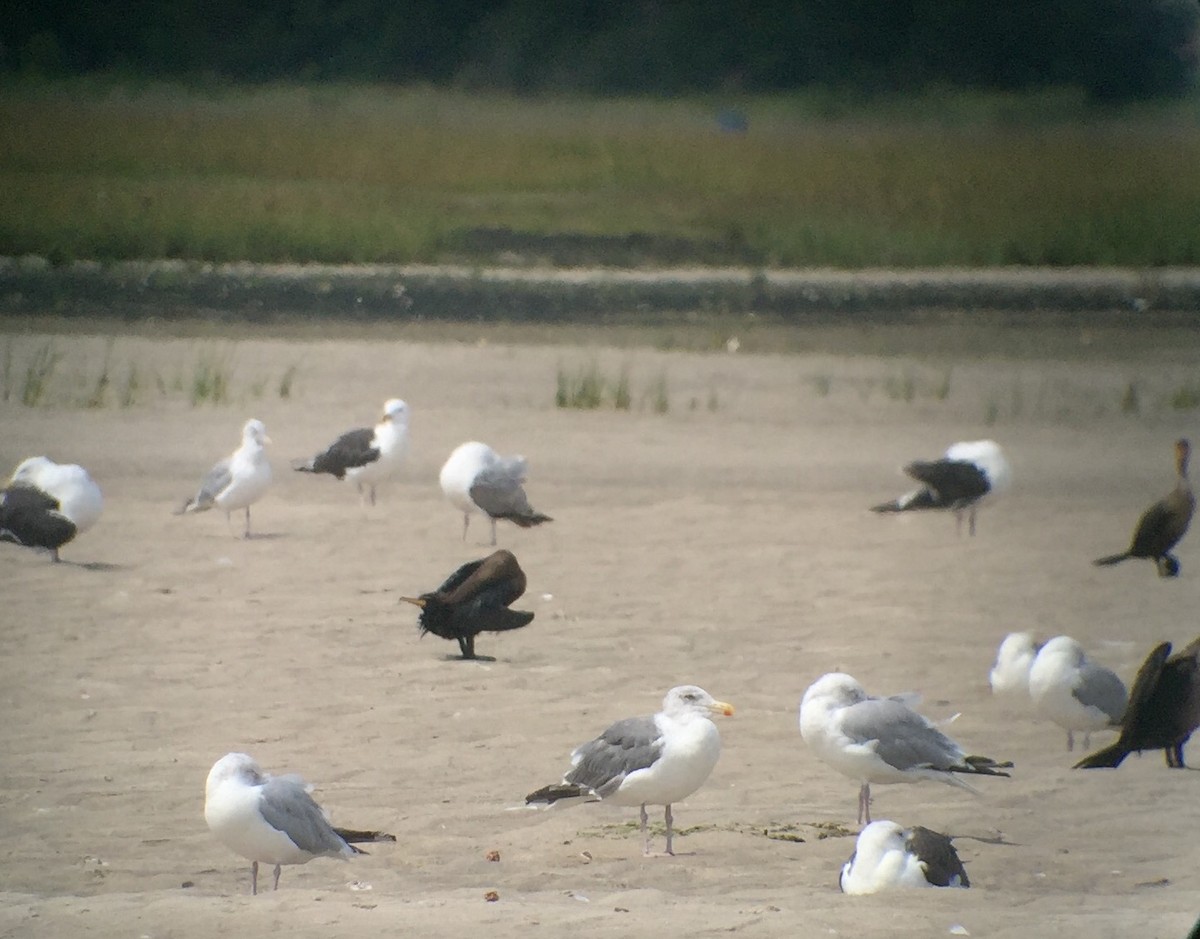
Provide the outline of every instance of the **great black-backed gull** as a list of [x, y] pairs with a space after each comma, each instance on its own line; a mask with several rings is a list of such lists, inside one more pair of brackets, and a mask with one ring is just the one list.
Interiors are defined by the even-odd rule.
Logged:
[[1058, 636], [1047, 641], [1039, 651], [1030, 670], [1029, 689], [1035, 713], [1067, 730], [1067, 751], [1074, 748], [1074, 731], [1084, 732], [1083, 747], [1088, 747], [1091, 732], [1119, 726], [1129, 697], [1121, 679], [1111, 670], [1090, 661], [1080, 643], [1068, 636]]
[[382, 416], [374, 428], [358, 428], [344, 433], [327, 448], [310, 459], [292, 463], [296, 471], [331, 475], [340, 480], [347, 479], [354, 482], [362, 502], [375, 505], [377, 486], [396, 476], [407, 454], [409, 439], [409, 422], [408, 407], [403, 400], [392, 398], [384, 403]]
[[605, 801], [624, 806], [639, 806], [644, 854], [651, 854], [646, 805], [665, 806], [666, 854], [673, 854], [673, 820], [671, 805], [691, 795], [708, 779], [718, 760], [721, 748], [719, 732], [709, 716], [713, 714], [733, 715], [733, 706], [715, 699], [696, 685], [673, 687], [664, 698], [661, 711], [653, 715], [629, 718], [616, 722], [595, 739], [576, 748], [571, 756], [572, 766], [560, 784], [549, 785], [526, 796], [527, 805], [553, 805], [564, 800]]
[[553, 520], [548, 516], [538, 512], [531, 507], [523, 487], [527, 471], [527, 462], [523, 456], [501, 457], [486, 444], [472, 441], [460, 445], [453, 451], [440, 471], [440, 485], [445, 495], [464, 515], [463, 536], [465, 541], [471, 514], [479, 511], [490, 518], [491, 526], [491, 544], [496, 545], [496, 520], [508, 520], [522, 527], [529, 527]]
[[942, 458], [931, 461], [915, 461], [904, 467], [904, 472], [923, 485], [895, 499], [872, 507], [874, 512], [889, 513], [928, 509], [941, 509], [953, 512], [959, 531], [964, 513], [969, 517], [969, 534], [974, 535], [978, 507], [1005, 491], [1011, 484], [1011, 468], [999, 445], [990, 439], [955, 443], [949, 447]]
[[989, 674], [989, 682], [992, 692], [997, 695], [1016, 695], [1028, 701], [1029, 695], [1029, 672], [1041, 646], [1030, 632], [1012, 632], [1005, 637], [998, 648], [996, 661]]
[[1148, 508], [1139, 520], [1130, 546], [1125, 552], [1096, 559], [1093, 563], [1099, 566], [1114, 565], [1129, 558], [1142, 558], [1154, 560], [1160, 577], [1173, 577], [1178, 575], [1180, 568], [1179, 560], [1169, 552], [1184, 537], [1195, 509], [1195, 498], [1188, 479], [1188, 465], [1190, 454], [1190, 445], [1187, 439], [1178, 439], [1175, 446], [1176, 485], [1168, 494]]
[[58, 464], [43, 455], [22, 460], [0, 494], [0, 539], [25, 546], [49, 549], [55, 562], [59, 560], [59, 549], [95, 524], [102, 512], [103, 501], [100, 489], [85, 469], [76, 464]]
[[1200, 723], [1200, 637], [1178, 653], [1170, 655], [1172, 644], [1164, 641], [1154, 648], [1141, 667], [1131, 689], [1118, 740], [1109, 746], [1081, 760], [1075, 768], [1118, 767], [1131, 752], [1163, 748], [1167, 767], [1185, 768], [1183, 748]]
[[975, 791], [955, 774], [1007, 776], [1012, 763], [1001, 763], [987, 757], [969, 756], [959, 745], [899, 698], [873, 698], [850, 674], [829, 672], [811, 685], [803, 696], [799, 716], [800, 734], [818, 758], [842, 774], [860, 782], [858, 823], [870, 822], [870, 783], [909, 783], [933, 780]]
[[970, 881], [950, 837], [920, 826], [906, 830], [893, 821], [881, 820], [870, 823], [859, 834], [854, 852], [841, 870], [839, 885], [844, 893], [852, 895], [872, 894], [893, 889], [939, 887], [970, 887]]
[[241, 444], [231, 455], [217, 462], [204, 478], [197, 493], [187, 500], [176, 514], [186, 514], [206, 511], [215, 507], [224, 511], [229, 524], [233, 511], [244, 510], [245, 518], [243, 537], [250, 538], [250, 507], [262, 497], [270, 486], [272, 475], [271, 467], [266, 455], [265, 446], [270, 441], [263, 422], [251, 418], [243, 427]]
[[212, 766], [206, 781], [204, 815], [209, 829], [229, 849], [252, 862], [252, 894], [256, 894], [259, 863], [274, 864], [274, 889], [278, 889], [282, 865], [304, 864], [317, 857], [347, 858], [365, 852], [355, 847], [355, 843], [394, 842], [396, 837], [383, 832], [349, 830], [331, 826], [324, 813], [309, 794], [311, 787], [296, 775], [274, 777], [264, 773], [258, 763], [247, 754], [234, 752], [225, 755]]
[[431, 633], [444, 639], [458, 641], [463, 659], [477, 659], [473, 641], [478, 633], [507, 631], [525, 626], [534, 619], [534, 613], [509, 609], [510, 605], [523, 594], [526, 588], [526, 577], [515, 556], [507, 550], [498, 550], [486, 558], [461, 565], [435, 592], [400, 599], [421, 608], [419, 626], [422, 634]]

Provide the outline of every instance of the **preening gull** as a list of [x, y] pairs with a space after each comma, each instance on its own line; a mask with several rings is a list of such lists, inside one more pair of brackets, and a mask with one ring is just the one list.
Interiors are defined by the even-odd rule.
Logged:
[[714, 699], [705, 690], [691, 684], [672, 688], [663, 699], [662, 710], [654, 715], [624, 719], [611, 725], [600, 736], [576, 748], [571, 755], [572, 765], [560, 784], [549, 785], [526, 796], [527, 805], [554, 804], [562, 800], [605, 801], [627, 806], [639, 805], [644, 854], [651, 854], [646, 805], [665, 805], [666, 854], [673, 854], [673, 820], [671, 805], [691, 795], [708, 779], [720, 755], [720, 736], [710, 714], [733, 715], [733, 706]]
[[231, 455], [217, 462], [205, 477], [197, 493], [185, 502], [176, 515], [206, 511], [215, 507], [224, 511], [229, 524], [232, 512], [242, 509], [245, 513], [244, 538], [250, 538], [250, 506], [260, 499], [269, 487], [272, 477], [271, 467], [266, 455], [265, 445], [270, 442], [264, 423], [256, 419], [250, 419], [244, 424], [241, 444]]
[[453, 451], [440, 471], [439, 481], [444, 494], [464, 515], [463, 536], [465, 541], [471, 513], [480, 512], [489, 517], [491, 524], [491, 545], [496, 545], [496, 520], [501, 519], [510, 521], [525, 529], [554, 519], [532, 509], [523, 487], [527, 471], [527, 462], [523, 456], [501, 457], [486, 444], [472, 441], [460, 445]]
[[304, 864], [316, 857], [349, 857], [364, 852], [354, 844], [369, 842], [395, 842], [395, 836], [379, 831], [357, 831], [332, 827], [323, 811], [309, 794], [311, 787], [296, 775], [272, 776], [264, 773], [258, 763], [247, 754], [234, 752], [225, 755], [214, 764], [207, 777], [204, 815], [209, 829], [229, 849], [252, 861], [252, 894], [257, 894], [258, 863], [274, 864], [274, 889], [278, 889], [281, 865]]
[[100, 517], [103, 506], [101, 491], [85, 469], [75, 464], [58, 464], [43, 455], [22, 460], [0, 494], [0, 541], [9, 541], [23, 546], [49, 549], [54, 561], [59, 561], [59, 548], [92, 527]]
[[1084, 732], [1083, 747], [1089, 746], [1090, 732], [1118, 726], [1124, 713], [1128, 697], [1125, 686], [1117, 675], [1109, 669], [1088, 660], [1081, 645], [1069, 636], [1058, 636], [1045, 643], [1035, 658], [1029, 677], [1029, 689], [1036, 714], [1057, 724], [1067, 731], [1067, 750], [1074, 750], [1074, 731]]
[[923, 485], [895, 499], [872, 507], [873, 512], [888, 513], [927, 509], [945, 509], [953, 512], [959, 531], [964, 513], [968, 515], [970, 535], [975, 535], [976, 512], [978, 507], [1006, 490], [1011, 484], [1011, 468], [999, 445], [991, 439], [956, 443], [949, 447], [942, 458], [931, 461], [915, 461], [904, 467], [904, 472]]
[[999, 695], [1018, 695], [1024, 699], [1029, 699], [1029, 673], [1040, 646], [1031, 632], [1014, 632], [1007, 635], [998, 648], [996, 661], [989, 674], [989, 682], [993, 693]]
[[421, 634], [431, 633], [445, 639], [458, 641], [463, 659], [475, 659], [474, 639], [481, 632], [496, 632], [512, 630], [525, 626], [534, 619], [534, 612], [509, 610], [509, 606], [525, 592], [526, 577], [512, 552], [499, 550], [485, 558], [462, 565], [434, 592], [400, 599], [421, 608], [419, 623]]
[[1129, 753], [1163, 748], [1168, 768], [1184, 768], [1183, 747], [1200, 723], [1200, 637], [1178, 653], [1171, 655], [1171, 643], [1164, 642], [1155, 647], [1140, 668], [1130, 693], [1118, 740], [1109, 746], [1081, 760], [1075, 768], [1118, 767]]
[[987, 757], [971, 756], [900, 698], [873, 698], [850, 674], [829, 672], [811, 685], [803, 695], [799, 718], [801, 735], [818, 758], [846, 776], [861, 782], [858, 809], [858, 823], [870, 822], [870, 783], [914, 783], [923, 780], [934, 780], [976, 791], [954, 774], [1005, 776], [1011, 762], [1001, 763]]
[[844, 893], [854, 895], [871, 894], [896, 888], [970, 887], [969, 879], [950, 837], [920, 826], [906, 830], [893, 821], [881, 820], [870, 823], [859, 834], [854, 852], [841, 870], [839, 885]]
[[1122, 553], [1096, 559], [1093, 563], [1099, 566], [1114, 565], [1128, 558], [1154, 559], [1160, 577], [1173, 577], [1178, 575], [1180, 568], [1179, 561], [1170, 552], [1186, 533], [1194, 511], [1195, 499], [1188, 480], [1188, 468], [1190, 445], [1187, 439], [1178, 439], [1175, 445], [1176, 484], [1172, 491], [1148, 508], [1139, 520], [1130, 547]]
[[327, 448], [310, 459], [294, 462], [293, 467], [296, 471], [331, 475], [340, 480], [347, 479], [354, 481], [362, 502], [376, 503], [376, 486], [394, 477], [402, 466], [408, 450], [408, 407], [403, 400], [392, 398], [384, 403], [382, 416], [374, 428], [358, 428], [344, 433]]

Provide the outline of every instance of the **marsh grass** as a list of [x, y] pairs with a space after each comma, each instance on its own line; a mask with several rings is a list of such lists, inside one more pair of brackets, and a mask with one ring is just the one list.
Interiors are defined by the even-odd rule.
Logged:
[[215, 406], [228, 403], [230, 395], [230, 387], [233, 368], [233, 353], [231, 348], [210, 346], [200, 349], [197, 353], [193, 365], [190, 386], [190, 403], [195, 407], [206, 403]]
[[569, 372], [562, 364], [557, 368], [555, 402], [558, 408], [589, 410], [600, 408], [605, 398], [606, 380], [594, 361]]
[[291, 364], [284, 371], [279, 381], [277, 388], [278, 397], [282, 400], [287, 400], [291, 398], [296, 380], [299, 373], [299, 367], [295, 364]]
[[85, 407], [91, 409], [100, 409], [105, 407], [107, 401], [108, 391], [111, 383], [110, 372], [112, 365], [112, 356], [115, 339], [110, 338], [105, 345], [105, 349], [99, 373], [93, 383], [91, 392], [83, 402]]
[[52, 341], [46, 341], [36, 347], [25, 370], [21, 394], [21, 403], [31, 408], [44, 403], [51, 380], [62, 358], [62, 354], [56, 348]]
[[1033, 264], [1187, 265], [1200, 263], [1200, 122], [1193, 102], [1109, 111], [1089, 108], [1075, 97], [946, 95], [830, 109], [809, 95], [746, 100], [750, 132], [736, 136], [716, 133], [711, 103], [702, 99], [524, 99], [425, 89], [317, 85], [198, 88], [77, 80], [47, 84], [12, 82], [0, 90], [0, 254], [36, 253], [61, 260], [160, 257], [212, 260], [366, 262], [438, 261], [462, 255], [472, 233], [484, 229], [541, 235], [563, 233], [622, 237], [635, 232], [687, 243], [719, 260], [780, 265], [883, 266]]
[[[621, 367], [615, 378], [610, 378], [594, 360], [571, 369], [560, 364], [556, 371], [555, 403], [558, 408], [582, 410], [593, 410], [608, 406], [616, 410], [632, 411], [634, 398], [630, 368], [626, 364]], [[638, 397], [638, 407], [662, 414], [669, 410], [669, 391], [665, 370], [650, 382]]]
[[140, 370], [136, 362], [131, 361], [128, 364], [124, 382], [118, 393], [118, 404], [123, 410], [134, 406], [138, 403], [141, 386], [141, 375]]
[[1200, 407], [1200, 381], [1187, 381], [1176, 387], [1168, 396], [1169, 407], [1174, 410], [1193, 410]]

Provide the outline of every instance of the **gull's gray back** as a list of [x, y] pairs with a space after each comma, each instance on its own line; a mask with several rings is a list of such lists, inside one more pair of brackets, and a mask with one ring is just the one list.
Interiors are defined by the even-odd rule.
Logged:
[[522, 486], [526, 471], [526, 462], [523, 457], [498, 458], [498, 459], [477, 473], [471, 486], [470, 495], [474, 502], [490, 516], [533, 513]]
[[215, 464], [203, 480], [200, 488], [193, 501], [198, 508], [208, 508], [212, 506], [216, 497], [231, 483], [230, 461], [228, 457]]
[[590, 788], [603, 798], [613, 793], [629, 773], [651, 766], [662, 753], [661, 734], [652, 715], [625, 719], [613, 724], [599, 737], [580, 746], [573, 753], [574, 768], [564, 777], [566, 782]]
[[261, 789], [260, 812], [265, 820], [273, 827], [283, 832], [301, 849], [315, 855], [341, 855], [347, 853], [347, 846], [344, 840], [333, 831], [320, 808], [310, 796], [302, 782], [295, 777], [275, 777], [267, 780]]
[[1109, 669], [1089, 663], [1083, 667], [1079, 684], [1071, 693], [1085, 706], [1096, 707], [1114, 721], [1118, 721], [1122, 718], [1127, 702], [1127, 692], [1121, 680]]
[[871, 740], [879, 741], [875, 752], [890, 766], [902, 770], [926, 766], [942, 770], [959, 762], [963, 755], [957, 744], [930, 724], [927, 720], [896, 699], [871, 699], [856, 704], [842, 712], [840, 726], [843, 732], [857, 743], [865, 743]]

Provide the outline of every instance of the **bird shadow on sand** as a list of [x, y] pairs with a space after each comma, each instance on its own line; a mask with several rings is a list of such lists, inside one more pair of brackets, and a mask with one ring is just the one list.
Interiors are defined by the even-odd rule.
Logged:
[[444, 661], [462, 663], [470, 663], [474, 662], [483, 663], [494, 663], [498, 661], [496, 657], [478, 654], [473, 658], [465, 658], [461, 655], [447, 654], [440, 659]]
[[131, 569], [128, 565], [97, 561], [89, 562], [80, 562], [68, 560], [61, 560], [59, 563], [63, 565], [98, 572], [113, 572]]

